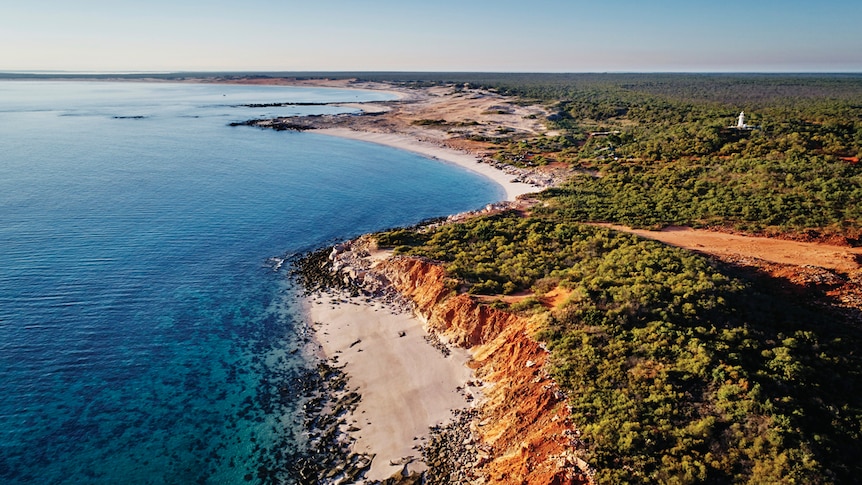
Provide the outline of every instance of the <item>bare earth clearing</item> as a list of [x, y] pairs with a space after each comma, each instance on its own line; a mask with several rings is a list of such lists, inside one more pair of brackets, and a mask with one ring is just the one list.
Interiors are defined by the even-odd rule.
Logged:
[[773, 263], [800, 266], [816, 266], [843, 273], [851, 273], [859, 270], [862, 259], [862, 248], [855, 248], [817, 243], [732, 234], [672, 226], [659, 231], [639, 230], [617, 225], [601, 224], [601, 226], [632, 233], [671, 245], [723, 258], [745, 257], [758, 259]]
[[672, 226], [660, 231], [641, 230], [610, 224], [596, 224], [626, 232], [718, 258], [723, 261], [742, 268], [752, 268], [773, 278], [791, 292], [803, 299], [844, 308], [852, 319], [862, 322], [862, 248], [832, 245], [818, 242], [806, 242], [726, 233]]

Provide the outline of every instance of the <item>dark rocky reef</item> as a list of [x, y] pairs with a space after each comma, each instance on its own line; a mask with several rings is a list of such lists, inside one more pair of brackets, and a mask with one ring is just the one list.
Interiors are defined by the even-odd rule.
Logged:
[[342, 104], [344, 103], [321, 102], [284, 102], [280, 103], [255, 103], [234, 105], [230, 107], [264, 108], [277, 107], [300, 106], [323, 106], [337, 104]]
[[[358, 483], [371, 465], [374, 455], [353, 453], [351, 449], [353, 441], [346, 432], [348, 424], [345, 416], [353, 412], [362, 398], [358, 393], [347, 388], [347, 376], [332, 362], [321, 362], [305, 376], [304, 388], [306, 392], [302, 412], [308, 441], [301, 451], [285, 452], [281, 457], [282, 466], [274, 469], [260, 468], [257, 479], [263, 483], [290, 483], [303, 484]], [[246, 476], [248, 482], [256, 477]]]
[[295, 123], [284, 119], [254, 119], [241, 122], [232, 122], [227, 125], [232, 127], [241, 126], [250, 126], [267, 129], [273, 129], [277, 131], [305, 131], [314, 128], [307, 125]]

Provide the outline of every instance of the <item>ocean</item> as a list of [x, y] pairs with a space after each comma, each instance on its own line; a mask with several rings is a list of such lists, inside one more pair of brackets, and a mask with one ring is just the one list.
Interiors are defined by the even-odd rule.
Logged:
[[391, 148], [307, 132], [278, 132], [228, 124], [253, 118], [351, 111], [329, 105], [250, 108], [246, 104], [348, 102], [390, 99], [387, 93], [355, 90], [180, 83], [5, 81], [0, 82], [0, 482], [9, 484], [220, 483], [264, 483], [264, 471], [284, 466], [285, 457], [305, 446], [296, 407], [302, 393], [294, 386], [309, 364], [302, 358], [304, 319], [282, 259], [364, 233], [476, 208], [504, 197], [501, 187], [465, 170]]

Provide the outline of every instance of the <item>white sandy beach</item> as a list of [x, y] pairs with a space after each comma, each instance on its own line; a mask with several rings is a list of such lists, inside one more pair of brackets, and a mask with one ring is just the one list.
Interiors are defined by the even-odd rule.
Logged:
[[[449, 422], [452, 410], [468, 407], [470, 403], [465, 397], [465, 392], [475, 396], [480, 390], [466, 386], [473, 373], [466, 365], [470, 357], [466, 350], [453, 349], [448, 358], [425, 340], [427, 333], [418, 319], [409, 313], [396, 313], [383, 302], [324, 295], [309, 299], [309, 314], [320, 350], [325, 358], [337, 360], [336, 365], [343, 365], [351, 389], [356, 389], [362, 397], [353, 415], [347, 418], [348, 425], [360, 430], [349, 433], [355, 440], [353, 452], [376, 455], [365, 478], [369, 480], [383, 480], [402, 470], [403, 458], [412, 457], [418, 461], [409, 465], [409, 470], [423, 470], [419, 448], [432, 426]], [[316, 133], [379, 144], [419, 154], [437, 162], [450, 163], [490, 179], [504, 189], [506, 201], [515, 201], [519, 195], [537, 192], [541, 189], [531, 184], [511, 181], [516, 177], [478, 160], [476, 156], [420, 139], [416, 135], [355, 130], [344, 127], [316, 129]], [[367, 111], [369, 106], [356, 106]]]
[[[323, 295], [311, 299], [309, 312], [320, 349], [327, 358], [337, 358], [337, 365], [344, 365], [351, 389], [357, 388], [362, 397], [354, 414], [347, 417], [348, 424], [360, 429], [350, 434], [356, 438], [353, 452], [377, 454], [365, 479], [383, 480], [400, 471], [404, 466], [389, 464], [406, 457], [422, 458], [418, 448], [432, 425], [446, 423], [451, 416], [451, 410], [467, 407], [469, 402], [456, 388], [465, 385], [471, 377], [471, 371], [465, 366], [470, 354], [455, 349], [448, 358], [424, 340], [426, 333], [420, 321], [408, 313], [395, 313], [383, 303], [358, 299], [335, 301], [335, 297]], [[424, 469], [424, 465], [418, 462], [410, 466], [411, 471]]]
[[479, 162], [476, 157], [470, 154], [443, 147], [432, 143], [423, 142], [410, 136], [393, 133], [381, 133], [352, 130], [348, 128], [326, 128], [315, 130], [314, 132], [328, 135], [380, 144], [416, 153], [443, 162], [453, 164], [479, 174], [502, 186], [506, 194], [506, 200], [513, 201], [520, 195], [537, 192], [542, 190], [528, 183], [516, 182], [512, 181], [513, 176], [493, 167], [488, 164]]
[[[445, 423], [451, 418], [451, 410], [467, 407], [469, 403], [457, 388], [464, 388], [473, 375], [466, 364], [470, 357], [468, 351], [454, 349], [448, 358], [425, 340], [427, 334], [419, 320], [408, 313], [395, 313], [383, 303], [374, 301], [368, 303], [363, 299], [352, 299], [333, 304], [333, 297], [325, 295], [310, 300], [309, 313], [320, 348], [326, 358], [337, 358], [337, 365], [343, 365], [351, 388], [357, 388], [362, 397], [354, 415], [348, 418], [349, 424], [360, 430], [350, 434], [356, 439], [353, 451], [357, 453], [377, 454], [365, 479], [383, 480], [400, 471], [404, 466], [390, 463], [400, 463], [403, 458], [414, 457], [418, 461], [410, 465], [410, 470], [425, 469], [418, 448], [432, 425]], [[520, 195], [540, 190], [531, 184], [512, 181], [512, 176], [485, 163], [480, 163], [475, 156], [399, 134], [357, 131], [346, 128], [325, 128], [314, 132], [328, 135], [380, 144], [416, 153], [440, 162], [453, 164], [479, 174], [495, 182], [505, 190], [506, 200], [513, 201]], [[467, 388], [468, 393], [477, 393], [476, 389]]]

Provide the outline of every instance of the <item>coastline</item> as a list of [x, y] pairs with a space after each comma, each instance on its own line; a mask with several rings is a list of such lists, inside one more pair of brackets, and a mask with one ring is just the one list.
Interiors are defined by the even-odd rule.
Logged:
[[476, 156], [432, 143], [422, 141], [411, 136], [394, 133], [381, 133], [366, 131], [359, 131], [348, 128], [320, 128], [312, 131], [316, 133], [383, 145], [418, 154], [439, 162], [452, 164], [483, 176], [502, 187], [505, 193], [505, 200], [512, 202], [522, 195], [538, 192], [543, 188], [527, 183], [514, 180], [514, 176], [479, 160]]
[[[370, 457], [370, 464], [361, 478], [371, 483], [391, 479], [411, 483], [425, 471], [434, 476], [449, 478], [448, 472], [465, 473], [475, 478], [469, 470], [492, 459], [489, 454], [477, 454], [478, 446], [490, 453], [489, 445], [476, 445], [480, 439], [473, 416], [486, 401], [486, 384], [478, 377], [473, 347], [440, 342], [440, 335], [412, 303], [393, 303], [391, 298], [381, 296], [373, 267], [391, 256], [355, 241], [336, 246], [329, 256], [332, 271], [357, 285], [366, 296], [348, 296], [345, 290], [312, 291], [305, 299], [305, 313], [309, 327], [315, 336], [312, 351], [327, 364], [344, 372], [349, 390], [361, 396], [354, 407], [334, 417], [341, 422], [340, 429], [352, 455]], [[421, 104], [429, 99], [428, 92], [419, 93], [376, 87], [400, 96], [394, 104], [371, 103], [353, 106], [362, 110], [361, 115], [339, 115], [296, 119], [315, 133], [383, 145], [417, 154], [438, 162], [451, 164], [480, 175], [502, 187], [505, 201], [512, 202], [560, 182], [565, 174], [517, 168], [486, 161], [489, 152], [473, 144], [453, 142], [448, 133], [418, 125], [402, 110], [418, 108], [423, 117], [446, 107], [436, 94], [430, 106]], [[383, 283], [383, 294], [396, 288]], [[344, 259], [343, 252], [355, 254]], [[367, 285], [369, 275], [372, 281], [370, 289]]]
[[[442, 427], [452, 422], [454, 412], [470, 408], [480, 390], [467, 386], [473, 383], [474, 371], [467, 366], [472, 357], [467, 349], [447, 347], [445, 353], [430, 344], [428, 330], [413, 312], [376, 298], [349, 297], [343, 290], [327, 293], [318, 292], [305, 298], [305, 308], [319, 357], [344, 371], [348, 383], [362, 398], [344, 418], [346, 422], [342, 429], [351, 443], [351, 453], [374, 457], [363, 478], [372, 482], [418, 474], [428, 469], [421, 448], [427, 444], [433, 427]], [[314, 129], [314, 133], [382, 145], [414, 153], [438, 162], [451, 164], [484, 177], [501, 187], [506, 201], [514, 202], [520, 196], [542, 190], [537, 185], [513, 180], [515, 176], [482, 161], [478, 156], [418, 138], [415, 133], [378, 132], [344, 127], [323, 127]], [[365, 114], [380, 111], [377, 105], [357, 105]], [[397, 91], [388, 91], [403, 101], [408, 95]]]

